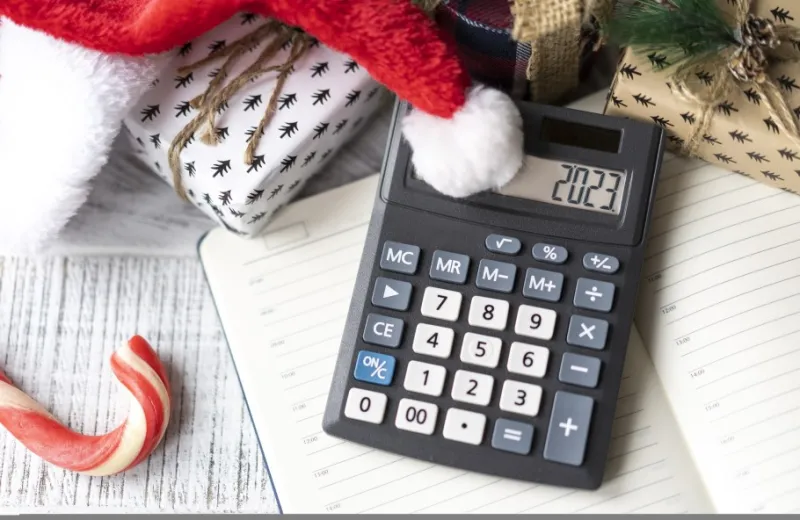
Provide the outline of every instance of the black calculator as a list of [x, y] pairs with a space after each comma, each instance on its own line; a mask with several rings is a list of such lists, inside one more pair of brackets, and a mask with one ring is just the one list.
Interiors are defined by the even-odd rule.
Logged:
[[438, 193], [415, 175], [409, 147], [400, 133], [400, 120], [413, 107], [397, 102], [380, 181], [323, 420], [323, 431], [333, 436], [397, 454], [462, 469], [514, 479], [573, 488], [596, 489], [602, 482], [626, 352], [633, 320], [647, 232], [663, 153], [663, 128], [653, 124], [559, 107], [519, 101], [524, 127], [526, 159], [523, 168], [507, 186], [457, 200]]

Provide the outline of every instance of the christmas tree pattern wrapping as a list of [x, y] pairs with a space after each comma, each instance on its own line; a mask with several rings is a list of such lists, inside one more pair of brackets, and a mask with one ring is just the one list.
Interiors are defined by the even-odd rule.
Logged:
[[[708, 131], [704, 133], [695, 154], [704, 160], [789, 192], [800, 193], [800, 139], [788, 136], [769, 114], [760, 96], [745, 84], [742, 89], [735, 89], [729, 97], [715, 107]], [[610, 90], [604, 112], [609, 115], [644, 120], [664, 127], [667, 131], [667, 145], [669, 150], [678, 153], [700, 118], [702, 106], [678, 95], [670, 81], [670, 70], [664, 56], [657, 53], [636, 53], [626, 48], [620, 59], [616, 75]], [[770, 64], [766, 72], [774, 80], [796, 117], [800, 117], [800, 61]], [[752, 0], [750, 13], [771, 20], [775, 23], [800, 26], [800, 3], [793, 0]], [[695, 73], [697, 81], [709, 86], [718, 72], [700, 70]], [[722, 10], [729, 10], [736, 0], [717, 0]], [[793, 45], [800, 51], [800, 41], [792, 41]]]
[[[352, 59], [311, 39], [308, 49], [292, 64], [285, 82], [280, 86], [272, 117], [264, 127], [249, 164], [245, 160], [246, 150], [258, 128], [278, 82], [279, 72], [271, 71], [259, 76], [223, 102], [216, 111], [214, 125], [215, 143], [206, 144], [199, 136], [203, 127], [191, 134], [180, 153], [182, 189], [187, 199], [220, 225], [237, 235], [251, 237], [260, 234], [274, 213], [294, 198], [309, 179], [323, 170], [335, 153], [354, 136], [388, 96], [388, 91]], [[152, 170], [174, 188], [173, 175], [169, 159], [169, 150], [176, 137], [197, 114], [191, 101], [204, 93], [225, 62], [225, 58], [213, 60], [183, 75], [178, 72], [180, 68], [195, 62], [243, 37], [266, 20], [248, 13], [242, 13], [178, 49], [162, 75], [123, 121], [134, 150]], [[227, 78], [237, 78], [272, 41], [267, 38], [251, 46], [228, 70]], [[292, 45], [283, 46], [266, 66], [284, 64], [292, 51]]]

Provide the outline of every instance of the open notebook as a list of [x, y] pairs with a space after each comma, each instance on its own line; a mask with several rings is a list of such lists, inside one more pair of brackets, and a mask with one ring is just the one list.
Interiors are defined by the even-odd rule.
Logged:
[[[668, 156], [663, 167], [637, 319], [626, 364], [605, 482], [598, 491], [580, 491], [501, 479], [405, 458], [326, 436], [320, 424], [377, 185], [377, 175], [287, 206], [260, 239], [244, 240], [218, 228], [207, 234], [198, 247], [282, 512], [390, 513], [448, 513], [800, 512], [800, 197], [773, 189], [751, 179], [697, 162]], [[587, 110], [602, 111], [602, 92], [576, 105]]]

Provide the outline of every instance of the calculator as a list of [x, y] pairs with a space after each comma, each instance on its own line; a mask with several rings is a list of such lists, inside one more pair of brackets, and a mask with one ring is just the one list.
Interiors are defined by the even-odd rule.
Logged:
[[410, 148], [400, 133], [400, 121], [413, 107], [397, 101], [378, 188], [323, 419], [323, 431], [332, 436], [396, 454], [456, 468], [513, 479], [573, 488], [596, 489], [602, 483], [629, 336], [633, 321], [644, 250], [664, 144], [663, 128], [654, 124], [520, 100], [526, 161], [517, 176], [503, 187], [456, 200], [437, 192], [415, 175]]

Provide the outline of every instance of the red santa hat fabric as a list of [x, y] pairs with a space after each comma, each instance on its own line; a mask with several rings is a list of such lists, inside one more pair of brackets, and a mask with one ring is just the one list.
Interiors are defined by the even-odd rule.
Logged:
[[521, 120], [515, 105], [505, 94], [473, 83], [450, 43], [423, 11], [409, 0], [3, 0], [0, 4], [0, 15], [19, 25], [55, 38], [63, 42], [121, 59], [159, 54], [173, 49], [209, 30], [239, 12], [252, 12], [301, 28], [328, 46], [352, 57], [376, 79], [413, 106], [412, 114], [404, 119], [403, 131], [412, 149], [412, 156], [418, 175], [444, 194], [461, 197], [505, 184], [515, 175], [522, 162], [522, 141]]

